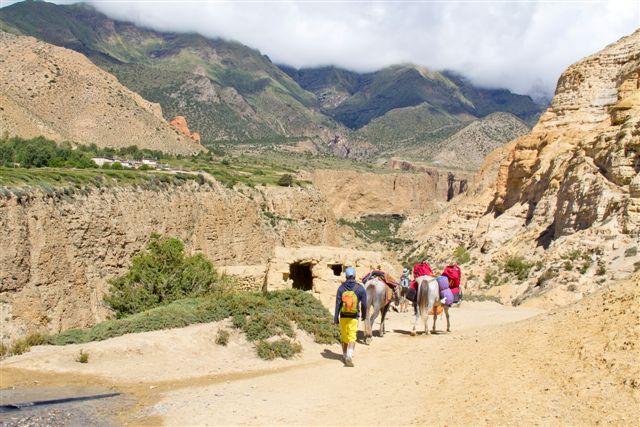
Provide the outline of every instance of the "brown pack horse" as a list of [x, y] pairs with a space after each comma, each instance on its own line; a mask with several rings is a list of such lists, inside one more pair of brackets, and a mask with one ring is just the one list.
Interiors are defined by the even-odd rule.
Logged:
[[380, 325], [379, 334], [382, 338], [385, 332], [385, 328], [384, 321], [392, 300], [397, 306], [399, 303], [399, 290], [400, 286], [396, 286], [394, 290], [392, 299], [387, 302], [387, 284], [378, 277], [373, 276], [364, 284], [367, 295], [367, 315], [365, 321], [365, 344], [370, 344], [372, 339], [372, 328], [379, 313], [382, 315]]

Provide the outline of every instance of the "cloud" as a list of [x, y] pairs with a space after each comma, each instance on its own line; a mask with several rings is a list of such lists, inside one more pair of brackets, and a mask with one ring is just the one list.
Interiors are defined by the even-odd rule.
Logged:
[[436, 0], [414, 1], [235, 1], [97, 1], [89, 1], [112, 18], [131, 21], [157, 30], [181, 32], [197, 32], [207, 36], [236, 40], [268, 55], [274, 62], [299, 67], [335, 65], [356, 71], [372, 71], [392, 64], [409, 62], [437, 70], [449, 69], [460, 72], [477, 84], [487, 87], [505, 87], [519, 93], [551, 95], [561, 72], [572, 63], [598, 50], [640, 27], [640, 2], [619, 0], [600, 1], [596, 0], [520, 1], [444, 1]]

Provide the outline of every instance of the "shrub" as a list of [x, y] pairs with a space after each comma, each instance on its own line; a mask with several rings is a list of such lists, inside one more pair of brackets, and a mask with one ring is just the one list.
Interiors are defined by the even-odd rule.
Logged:
[[10, 350], [10, 347], [1, 342], [0, 343], [0, 358], [8, 355]]
[[13, 342], [11, 347], [11, 351], [10, 351], [12, 355], [19, 355], [29, 351], [30, 347], [27, 342], [23, 339], [20, 339]]
[[52, 344], [61, 345], [107, 339], [129, 333], [141, 332], [188, 326], [192, 324], [218, 321], [231, 317], [235, 327], [243, 331], [255, 342], [272, 338], [294, 337], [293, 322], [301, 329], [312, 335], [316, 343], [329, 344], [338, 342], [339, 330], [333, 323], [333, 317], [325, 307], [313, 296], [303, 291], [291, 289], [282, 291], [266, 292], [218, 292], [214, 294], [195, 298], [187, 298], [123, 318], [103, 322], [87, 330], [74, 329], [65, 331], [50, 338]]
[[294, 332], [292, 328], [291, 323], [287, 316], [277, 312], [274, 310], [260, 310], [251, 316], [250, 320], [245, 323], [244, 330], [249, 341], [256, 341], [266, 339], [275, 336], [285, 335], [292, 338], [294, 337]]
[[462, 246], [458, 246], [454, 251], [453, 256], [457, 264], [462, 264], [466, 263], [470, 261], [470, 255], [466, 249], [466, 248]]
[[282, 186], [288, 187], [292, 186], [294, 181], [292, 175], [288, 174], [283, 174], [278, 180], [277, 185]]
[[495, 286], [499, 284], [499, 279], [498, 274], [496, 270], [491, 269], [486, 272], [483, 280], [485, 287], [490, 287]]
[[626, 257], [631, 257], [636, 256], [638, 252], [638, 248], [636, 247], [632, 247], [625, 250], [624, 255]]
[[76, 357], [75, 361], [79, 363], [84, 363], [84, 364], [88, 363], [89, 359], [89, 353], [85, 352], [81, 349], [79, 352], [78, 356]]
[[123, 170], [123, 165], [119, 162], [116, 161], [111, 164], [110, 169], [115, 170]]
[[507, 258], [502, 265], [502, 268], [505, 273], [513, 274], [520, 280], [525, 280], [528, 276], [533, 264], [527, 261], [521, 256], [512, 256]]
[[224, 329], [219, 329], [216, 335], [215, 343], [218, 345], [226, 346], [228, 343], [230, 336], [230, 334], [228, 330]]
[[259, 357], [266, 360], [272, 360], [278, 357], [289, 359], [302, 351], [302, 347], [300, 343], [292, 341], [288, 339], [280, 339], [272, 342], [265, 341], [263, 340], [259, 342], [256, 349]]
[[111, 280], [109, 292], [103, 300], [115, 311], [118, 318], [139, 312], [183, 298], [204, 295], [212, 292], [225, 281], [218, 275], [211, 262], [202, 255], [185, 256], [183, 243], [179, 239], [169, 238], [163, 238], [158, 235], [152, 235], [146, 251], [142, 251], [132, 258], [132, 265], [129, 271], [124, 275]]
[[502, 304], [501, 300], [498, 297], [481, 294], [473, 294], [465, 293], [464, 296], [464, 300], [467, 301], [476, 301], [480, 302], [485, 301], [490, 301], [495, 302], [499, 304]]
[[41, 333], [31, 333], [25, 338], [24, 339], [25, 341], [30, 347], [33, 346], [48, 344], [50, 338], [46, 335]]
[[606, 272], [606, 267], [603, 262], [599, 261], [598, 264], [598, 266], [595, 274], [599, 276], [603, 276]]
[[640, 261], [636, 261], [634, 264], [634, 272], [640, 271]]

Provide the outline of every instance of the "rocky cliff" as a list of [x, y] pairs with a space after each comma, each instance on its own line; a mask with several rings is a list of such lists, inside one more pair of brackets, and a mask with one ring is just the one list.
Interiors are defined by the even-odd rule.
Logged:
[[177, 154], [193, 154], [206, 149], [193, 140], [185, 137], [172, 127], [163, 119], [160, 105], [149, 102], [120, 84], [116, 78], [100, 69], [79, 53], [42, 42], [30, 37], [16, 36], [0, 31], [0, 79], [3, 83], [0, 87], [0, 133], [27, 138], [42, 136], [58, 141], [69, 141], [86, 145], [95, 144], [99, 147], [124, 147], [132, 145]]
[[468, 288], [474, 292], [480, 290], [508, 302], [534, 304], [562, 304], [576, 300], [610, 281], [627, 277], [640, 267], [640, 30], [569, 67], [561, 77], [552, 104], [531, 132], [491, 154], [474, 180], [466, 197], [457, 199], [454, 205], [430, 217], [406, 222], [402, 231], [406, 235], [418, 236], [425, 243], [415, 252], [427, 255], [439, 266], [450, 260], [456, 246], [461, 245], [470, 250], [472, 262], [465, 266]]
[[612, 220], [617, 221], [624, 233], [640, 235], [640, 201], [638, 195], [640, 160], [640, 30], [603, 50], [573, 65], [560, 77], [554, 99], [532, 132], [518, 140], [514, 150], [501, 166], [494, 203], [495, 211], [500, 214], [521, 205], [526, 205], [526, 221], [548, 226], [546, 238], [551, 239]]
[[179, 131], [184, 135], [192, 139], [195, 143], [200, 143], [201, 137], [198, 132], [193, 132], [193, 133], [189, 130], [186, 118], [183, 116], [177, 116], [168, 123], [172, 126]]
[[159, 233], [180, 238], [185, 242], [189, 252], [201, 252], [218, 265], [266, 263], [276, 246], [317, 245], [336, 245], [335, 219], [321, 194], [313, 188], [267, 188], [243, 194], [214, 183], [204, 183], [156, 192], [132, 188], [94, 190], [87, 195], [61, 198], [35, 193], [26, 199], [0, 198], [0, 247], [6, 248], [0, 252], [0, 312], [3, 316], [3, 333], [15, 338], [35, 329], [44, 329], [53, 332], [72, 327], [86, 327], [105, 319], [109, 312], [101, 302], [108, 285], [108, 279], [125, 271], [132, 255], [145, 246], [150, 233]]
[[396, 161], [389, 164], [392, 168], [415, 172], [413, 173], [392, 172], [382, 173], [366, 173], [343, 170], [316, 170], [312, 175], [312, 182], [325, 197], [337, 218], [353, 219], [370, 214], [394, 214], [409, 215], [435, 211], [449, 200], [465, 191], [467, 179], [471, 176], [463, 172], [455, 173], [433, 168], [420, 168], [403, 161]]

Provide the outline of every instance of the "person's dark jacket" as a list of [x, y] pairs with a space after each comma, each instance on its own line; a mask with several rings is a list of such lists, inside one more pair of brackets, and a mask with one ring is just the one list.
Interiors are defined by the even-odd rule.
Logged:
[[[357, 318], [361, 313], [361, 318], [363, 321], [366, 317], [367, 297], [366, 292], [363, 286], [353, 279], [347, 279], [338, 289], [336, 297], [336, 302], [334, 318], [334, 322], [338, 323], [340, 317]], [[355, 291], [358, 301], [357, 313], [353, 314], [347, 313], [339, 313], [342, 305], [342, 294], [346, 291]]]

